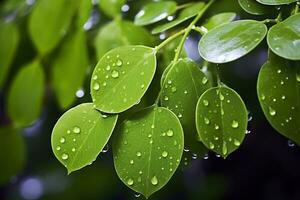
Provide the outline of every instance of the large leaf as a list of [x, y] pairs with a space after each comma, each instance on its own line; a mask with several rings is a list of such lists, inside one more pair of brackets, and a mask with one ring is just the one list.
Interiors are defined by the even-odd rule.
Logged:
[[106, 53], [110, 50], [114, 48], [126, 45], [138, 45], [153, 46], [154, 44], [154, 38], [142, 27], [134, 25], [131, 21], [126, 21], [114, 20], [101, 28], [98, 33], [95, 40], [95, 45], [97, 54], [97, 58], [99, 59]]
[[183, 127], [185, 135], [185, 146], [195, 152], [201, 148], [199, 142], [197, 142], [199, 139], [196, 128], [195, 123], [195, 116], [196, 104], [202, 93], [212, 86], [210, 82], [202, 71], [198, 67], [196, 63], [189, 59], [184, 59], [180, 60], [171, 67], [167, 74], [162, 88], [161, 97], [161, 105], [171, 110], [175, 114], [177, 115]]
[[13, 176], [17, 175], [23, 167], [25, 162], [25, 148], [24, 141], [21, 135], [15, 130], [9, 127], [2, 127], [0, 130], [0, 158], [1, 162], [0, 169], [0, 185], [7, 183]]
[[86, 38], [83, 30], [78, 30], [65, 41], [61, 47], [58, 53], [54, 58], [52, 69], [52, 83], [54, 91], [58, 99], [59, 104], [63, 108], [67, 108], [73, 103], [76, 98], [75, 94], [78, 89], [82, 87], [86, 73], [88, 65], [88, 54], [86, 44]]
[[38, 61], [35, 61], [31, 63], [21, 68], [21, 69], [16, 76], [13, 81], [10, 88], [7, 101], [8, 101], [8, 105], [7, 105], [9, 117], [10, 116], [16, 126], [27, 126], [31, 124], [39, 117], [41, 112], [42, 106], [43, 97], [45, 89], [45, 79], [43, 70]]
[[51, 139], [52, 149], [56, 157], [67, 169], [69, 173], [80, 169], [88, 165], [94, 161], [107, 143], [117, 122], [117, 115], [111, 116], [103, 115], [98, 111], [93, 108], [93, 103], [85, 103], [77, 106], [64, 113], [57, 122], [53, 130]]
[[206, 34], [202, 37], [199, 43], [199, 52], [201, 56], [206, 60], [210, 62], [217, 63], [224, 63], [228, 62], [233, 61], [247, 54], [255, 48], [264, 38], [267, 32], [267, 28], [266, 25], [260, 22], [252, 20], [240, 20], [223, 25], [215, 28]]
[[189, 19], [193, 17], [199, 13], [203, 9], [205, 5], [203, 2], [199, 2], [199, 3], [194, 4], [189, 7], [186, 8], [182, 10], [178, 17], [176, 19], [172, 21], [158, 26], [152, 30], [152, 34], [155, 34], [160, 33], [172, 28]]
[[100, 0], [99, 3], [99, 5], [101, 9], [107, 16], [114, 17], [118, 16], [121, 12], [121, 8], [124, 4], [126, 0]]
[[228, 23], [232, 21], [236, 18], [236, 14], [232, 12], [223, 12], [225, 13], [220, 13], [213, 16], [208, 19], [203, 25], [207, 30], [210, 30], [218, 26]]
[[19, 34], [16, 26], [12, 23], [6, 23], [0, 20], [0, 69], [1, 73], [0, 74], [0, 88], [1, 88], [7, 78], [7, 75], [9, 71], [10, 66], [16, 51], [18, 45], [19, 39]]
[[275, 25], [270, 29], [267, 38], [268, 44], [271, 50], [276, 54], [287, 59], [294, 60], [300, 60], [300, 13], [290, 17], [282, 22]]
[[245, 11], [250, 14], [257, 15], [263, 15], [272, 12], [272, 7], [264, 5], [263, 5], [259, 3], [255, 0], [238, 0], [238, 1], [240, 5], [243, 9]]
[[120, 129], [113, 141], [113, 152], [115, 168], [120, 179], [129, 187], [133, 190], [144, 195], [147, 199], [152, 194], [162, 188], [170, 179], [176, 170], [180, 162], [183, 150], [184, 141], [182, 128], [178, 119], [172, 112], [165, 108], [158, 107], [150, 107], [139, 112], [121, 124]]
[[225, 86], [220, 86], [209, 89], [205, 92], [200, 98], [197, 105], [196, 114], [196, 124], [199, 136], [201, 140], [205, 145], [208, 148], [217, 153], [221, 155], [225, 158], [231, 153], [239, 147], [243, 140], [247, 129], [248, 115], [246, 107], [239, 95], [233, 90]]
[[40, 54], [44, 54], [48, 53], [55, 48], [61, 39], [65, 34], [68, 28], [75, 10], [76, 10], [77, 3], [74, 3], [73, 0], [39, 0], [34, 8], [29, 20], [29, 31], [32, 39]]
[[296, 0], [256, 0], [257, 2], [267, 5], [281, 5], [288, 4], [298, 1]]
[[300, 100], [300, 62], [295, 62], [286, 60], [270, 52], [268, 61], [263, 65], [259, 74], [257, 86], [257, 90], [260, 103], [264, 113], [269, 122], [278, 132], [294, 141], [300, 146], [300, 108], [299, 104]]
[[162, 1], [160, 2], [154, 2], [146, 4], [138, 13], [135, 17], [134, 23], [137, 25], [146, 25], [154, 23], [166, 18], [168, 16], [172, 14], [176, 11], [177, 7], [177, 6], [176, 2], [170, 1]]
[[128, 109], [138, 103], [145, 93], [153, 78], [156, 67], [156, 53], [154, 49], [143, 46], [126, 46], [122, 47], [116, 48], [104, 55], [95, 68], [93, 73], [90, 87], [94, 105], [98, 110], [109, 113], [119, 113]]

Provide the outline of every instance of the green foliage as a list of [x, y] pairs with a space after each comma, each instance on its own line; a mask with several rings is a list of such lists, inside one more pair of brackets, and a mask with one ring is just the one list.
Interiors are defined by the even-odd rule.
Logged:
[[292, 3], [298, 1], [296, 0], [256, 0], [257, 2], [267, 5], [282, 5]]
[[125, 2], [125, 0], [99, 0], [99, 3], [98, 1], [101, 10], [108, 16], [110, 17], [114, 17], [120, 14], [121, 8], [122, 6]]
[[238, 1], [240, 5], [247, 13], [255, 15], [263, 15], [272, 12], [272, 9], [274, 8], [261, 4], [254, 0], [238, 0]]
[[234, 20], [236, 16], [236, 14], [232, 12], [227, 12], [223, 13], [220, 13], [213, 16], [208, 19], [203, 25], [207, 30], [210, 30], [216, 27], [221, 25], [226, 24]]

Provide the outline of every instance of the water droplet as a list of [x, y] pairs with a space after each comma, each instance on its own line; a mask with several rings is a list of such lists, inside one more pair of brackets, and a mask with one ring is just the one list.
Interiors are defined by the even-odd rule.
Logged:
[[153, 176], [151, 180], [152, 185], [157, 185], [158, 184], [158, 180], [156, 176]]
[[140, 193], [136, 193], [134, 194], [135, 198], [138, 198], [142, 195]]
[[281, 98], [283, 100], [287, 98], [283, 95]]
[[168, 156], [168, 152], [167, 151], [163, 151], [162, 154], [162, 155], [164, 158]]
[[168, 96], [165, 96], [164, 99], [166, 101], [170, 100], [169, 99]]
[[172, 137], [174, 133], [171, 129], [169, 129], [166, 134], [168, 135], [166, 136]]
[[297, 82], [300, 82], [300, 74], [296, 74], [296, 78]]
[[143, 83], [141, 86], [142, 90], [145, 86]]
[[130, 164], [133, 165], [134, 163], [134, 161], [132, 160], [130, 160]]
[[239, 141], [236, 139], [234, 139], [234, 145], [236, 146], [240, 146], [240, 141]]
[[155, 127], [154, 123], [153, 125], [152, 123], [151, 128], [154, 129]]
[[205, 124], [208, 124], [206, 125], [210, 124], [210, 120], [209, 119], [205, 117], [204, 120]]
[[277, 72], [279, 74], [282, 72], [281, 69], [278, 69]]
[[180, 112], [178, 115], [178, 118], [182, 118], [183, 116]]
[[206, 153], [205, 155], [204, 153], [203, 159], [207, 160], [209, 157], [210, 156]]
[[73, 132], [77, 134], [79, 134], [81, 130], [80, 129], [80, 128], [76, 126], [73, 128]]
[[102, 149], [102, 153], [105, 153], [109, 151], [109, 146], [107, 145]]
[[271, 116], [275, 116], [276, 114], [276, 110], [271, 107], [269, 107], [269, 113]]
[[100, 86], [98, 82], [95, 82], [93, 85], [93, 89], [97, 91], [99, 90]]
[[261, 95], [261, 100], [265, 100], [265, 98], [266, 98], [264, 94]]
[[72, 150], [70, 151], [75, 152], [76, 150], [76, 148], [72, 148]]
[[203, 104], [204, 106], [208, 106], [209, 104], [208, 100], [203, 100]]
[[63, 143], [61, 144], [65, 143], [66, 139], [63, 137], [60, 138], [60, 143]]
[[133, 185], [134, 182], [130, 177], [127, 181], [127, 183], [129, 186]]
[[58, 145], [56, 148], [57, 151], [60, 151], [61, 149], [60, 145], [59, 147]]
[[119, 76], [119, 72], [117, 70], [113, 70], [111, 73], [112, 78], [118, 78]]
[[64, 160], [67, 160], [69, 158], [68, 154], [64, 153], [63, 153], [61, 157], [63, 161]]
[[142, 153], [141, 155], [141, 152], [137, 152], [136, 155], [137, 157], [141, 157]]
[[123, 63], [121, 59], [118, 59], [116, 63], [117, 66], [121, 67]]
[[207, 77], [203, 77], [202, 80], [202, 84], [206, 84], [208, 81]]
[[215, 147], [214, 144], [210, 142], [209, 144], [209, 148], [212, 149], [216, 148]]
[[172, 87], [171, 90], [173, 93], [177, 91], [176, 87]]
[[223, 155], [226, 155], [227, 153], [227, 146], [225, 141], [223, 142], [222, 151]]
[[219, 127], [216, 123], [215, 125], [215, 130], [218, 130], [219, 128]]
[[109, 64], [107, 67], [106, 65], [106, 69], [108, 72], [111, 68]]
[[98, 78], [97, 74], [96, 76], [95, 74], [92, 79], [95, 80], [99, 79]]
[[192, 159], [195, 160], [198, 158], [198, 155], [195, 153], [192, 154]]
[[238, 128], [239, 124], [236, 120], [233, 120], [231, 124], [232, 128]]
[[294, 147], [296, 145], [290, 140], [288, 140], [288, 146], [290, 147]]
[[189, 92], [186, 90], [185, 89], [184, 94], [187, 94]]
[[219, 97], [222, 102], [224, 99], [224, 97], [220, 92]]

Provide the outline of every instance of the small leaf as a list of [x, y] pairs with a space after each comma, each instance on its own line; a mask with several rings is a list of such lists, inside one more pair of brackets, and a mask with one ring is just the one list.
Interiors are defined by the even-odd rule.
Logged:
[[152, 30], [152, 34], [155, 34], [160, 33], [172, 28], [189, 19], [195, 16], [205, 7], [205, 3], [201, 2], [194, 4], [189, 7], [186, 8], [182, 10], [178, 17], [174, 20], [172, 21], [158, 26]]
[[115, 17], [121, 13], [121, 8], [124, 4], [127, 1], [125, 0], [100, 0], [99, 3], [100, 8], [107, 16], [111, 17]]
[[210, 62], [217, 63], [225, 63], [236, 60], [252, 51], [264, 38], [267, 32], [267, 28], [266, 25], [260, 22], [252, 20], [240, 20], [223, 25], [213, 29], [202, 37], [199, 43], [199, 52], [201, 56], [206, 60]]
[[118, 116], [116, 115], [111, 116], [103, 115], [98, 111], [93, 108], [93, 103], [85, 103], [77, 106], [64, 113], [57, 122], [53, 130], [51, 140], [52, 149], [56, 157], [67, 169], [69, 174], [74, 171], [78, 170], [92, 163], [97, 157], [107, 143], [112, 133], [117, 121]]
[[110, 50], [115, 48], [118, 47], [126, 45], [137, 45], [154, 46], [154, 38], [149, 34], [147, 30], [142, 27], [134, 25], [131, 21], [126, 21], [114, 20], [101, 28], [98, 33], [95, 40], [95, 45], [97, 54], [97, 58], [99, 59], [106, 53]]
[[256, 0], [257, 2], [267, 5], [281, 5], [288, 4], [298, 1], [296, 0]]
[[1, 162], [0, 169], [0, 185], [4, 185], [9, 182], [11, 178], [21, 171], [24, 166], [26, 158], [26, 153], [25, 144], [23, 139], [20, 133], [13, 129], [9, 127], [2, 127], [0, 130], [0, 158]]
[[31, 38], [36, 47], [40, 54], [44, 55], [51, 51], [57, 46], [61, 39], [65, 34], [69, 26], [75, 10], [77, 4], [70, 0], [39, 0], [36, 4], [30, 17], [29, 22], [29, 30]]
[[108, 113], [119, 113], [128, 109], [138, 103], [145, 93], [153, 79], [156, 68], [156, 53], [154, 49], [143, 46], [126, 46], [122, 47], [116, 48], [104, 55], [95, 68], [93, 73], [90, 87], [94, 105], [96, 109]]
[[130, 188], [136, 192], [143, 194], [147, 198], [155, 192], [162, 188], [170, 179], [176, 170], [182, 157], [184, 140], [182, 128], [178, 119], [172, 112], [165, 108], [159, 107], [149, 107], [137, 113], [132, 117], [121, 124], [119, 131], [113, 141], [113, 152], [115, 168], [120, 179]]
[[238, 0], [239, 4], [243, 10], [250, 14], [255, 15], [263, 15], [269, 13], [273, 11], [273, 8], [269, 6], [263, 5], [259, 3], [255, 0]]
[[39, 117], [41, 112], [42, 106], [43, 97], [45, 89], [45, 76], [43, 70], [38, 61], [35, 61], [23, 67], [22, 67], [14, 79], [11, 85], [8, 95], [7, 104], [8, 102], [8, 111], [9, 117], [13, 120], [14, 124], [21, 127], [30, 125]]
[[76, 98], [75, 92], [82, 87], [86, 74], [89, 62], [88, 59], [88, 55], [86, 43], [86, 38], [83, 30], [79, 30], [71, 35], [65, 40], [60, 49], [58, 53], [54, 58], [52, 69], [52, 82], [54, 91], [58, 100], [59, 104], [62, 108], [66, 108], [72, 105]]
[[0, 72], [1, 70], [0, 77], [0, 90], [7, 78], [7, 75], [15, 54], [19, 41], [19, 34], [16, 26], [12, 23], [6, 23], [0, 20], [0, 47]]
[[260, 103], [266, 117], [269, 122], [278, 132], [294, 141], [300, 146], [300, 108], [299, 106], [300, 98], [298, 94], [300, 94], [300, 63], [286, 60], [270, 52], [268, 61], [263, 65], [259, 74], [257, 86], [257, 90]]
[[267, 38], [268, 44], [271, 50], [276, 54], [284, 58], [292, 60], [300, 60], [300, 13], [290, 17], [282, 22], [275, 25], [270, 29]]
[[218, 154], [222, 155], [225, 158], [231, 153], [239, 147], [243, 140], [247, 129], [247, 123], [248, 119], [246, 106], [238, 94], [233, 90], [227, 87], [223, 86], [219, 86], [210, 89], [205, 92], [200, 98], [197, 104], [196, 115], [196, 124], [198, 133], [201, 140], [205, 146]]
[[172, 14], [176, 11], [177, 7], [177, 6], [176, 2], [170, 1], [162, 1], [160, 2], [154, 2], [146, 4], [141, 11], [139, 11], [137, 15], [135, 17], [134, 23], [137, 25], [146, 25], [154, 23], [166, 18], [168, 16]]
[[236, 14], [232, 12], [223, 12], [225, 13], [220, 13], [209, 18], [203, 25], [207, 30], [210, 30], [221, 25], [226, 24], [232, 21], [236, 18]]
[[176, 63], [169, 69], [165, 79], [161, 94], [161, 105], [171, 110], [179, 119], [183, 127], [185, 135], [185, 146], [189, 148], [195, 153], [201, 144], [196, 140], [199, 140], [195, 124], [195, 116], [196, 104], [202, 93], [212, 86], [210, 82], [202, 71], [198, 67], [196, 63], [189, 59], [184, 59], [180, 60]]

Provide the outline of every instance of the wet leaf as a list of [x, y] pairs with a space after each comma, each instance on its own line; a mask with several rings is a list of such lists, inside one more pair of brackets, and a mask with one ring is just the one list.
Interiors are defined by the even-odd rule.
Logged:
[[223, 12], [225, 13], [220, 13], [209, 18], [203, 25], [207, 30], [210, 30], [216, 27], [221, 25], [226, 24], [232, 21], [236, 18], [236, 14], [232, 12]]
[[287, 59], [294, 60], [300, 60], [300, 13], [290, 17], [282, 22], [275, 25], [270, 29], [267, 38], [268, 44], [271, 50], [276, 54]]
[[273, 11], [273, 8], [269, 6], [263, 5], [259, 3], [255, 0], [238, 0], [239, 4], [243, 10], [250, 14], [255, 15], [263, 15], [269, 13]]
[[225, 86], [220, 86], [209, 89], [205, 92], [200, 98], [197, 104], [196, 113], [196, 124], [198, 133], [201, 140], [207, 148], [221, 155], [225, 158], [231, 153], [239, 147], [243, 140], [247, 129], [247, 124], [248, 120], [246, 107], [244, 103], [238, 94], [233, 90]]
[[170, 179], [176, 170], [180, 162], [183, 151], [184, 138], [182, 128], [178, 119], [172, 112], [165, 108], [159, 107], [150, 107], [137, 113], [132, 117], [122, 123], [113, 141], [113, 152], [115, 168], [120, 179], [130, 188], [136, 192], [140, 193], [147, 198], [155, 192], [162, 188]]
[[103, 56], [95, 68], [93, 73], [90, 87], [94, 105], [99, 110], [108, 113], [119, 113], [128, 109], [138, 103], [145, 93], [153, 79], [156, 68], [156, 53], [154, 49], [143, 46], [125, 46], [123, 47], [115, 48]]
[[88, 59], [88, 55], [86, 43], [86, 38], [85, 34], [82, 29], [78, 31], [71, 35], [65, 40], [60, 49], [58, 53], [54, 58], [55, 59], [52, 66], [52, 85], [60, 106], [65, 109], [73, 104], [76, 98], [76, 91], [82, 87], [86, 74], [89, 62]]
[[169, 69], [165, 79], [161, 94], [161, 105], [171, 110], [179, 119], [183, 127], [185, 135], [185, 146], [195, 152], [200, 148], [199, 138], [197, 132], [195, 124], [195, 113], [197, 101], [204, 92], [212, 86], [210, 82], [205, 75], [199, 68], [196, 63], [191, 60], [187, 58], [180, 60], [176, 63]]
[[203, 2], [199, 2], [199, 3], [194, 4], [189, 7], [186, 8], [182, 10], [177, 18], [172, 21], [158, 26], [152, 30], [152, 34], [155, 34], [160, 33], [172, 28], [189, 19], [197, 15], [203, 9], [205, 5]]
[[67, 31], [74, 13], [76, 9], [77, 4], [70, 0], [39, 0], [34, 7], [29, 20], [29, 31], [31, 38], [39, 53], [43, 55], [48, 53], [56, 47], [60, 41]]
[[0, 130], [0, 138], [1, 136], [0, 145], [0, 158], [1, 162], [0, 169], [0, 185], [4, 185], [9, 182], [12, 177], [16, 175], [21, 171], [24, 166], [26, 157], [26, 152], [24, 141], [20, 133], [10, 127], [2, 127]]
[[199, 52], [201, 56], [206, 60], [213, 63], [226, 63], [237, 59], [247, 54], [253, 50], [264, 38], [267, 32], [267, 28], [266, 25], [260, 22], [252, 20], [240, 20], [223, 25], [213, 29], [202, 37], [199, 43]]
[[170, 1], [162, 1], [160, 2], [154, 2], [146, 4], [138, 13], [135, 17], [134, 23], [137, 25], [146, 25], [154, 23], [164, 19], [168, 16], [172, 14], [176, 11], [177, 7], [177, 6], [176, 2]]
[[298, 1], [296, 0], [256, 0], [257, 2], [267, 5], [281, 5], [288, 4]]
[[95, 40], [95, 45], [97, 54], [97, 58], [99, 59], [106, 53], [110, 50], [114, 48], [126, 45], [137, 45], [154, 46], [154, 38], [149, 34], [147, 30], [142, 27], [134, 25], [131, 21], [126, 21], [114, 20], [101, 28], [98, 33]]
[[123, 6], [126, 1], [124, 0], [100, 0], [99, 3], [100, 8], [107, 16], [112, 17], [112, 18], [117, 16], [120, 15], [121, 11], [121, 7]]
[[78, 170], [92, 163], [97, 157], [107, 143], [112, 133], [117, 121], [117, 115], [107, 116], [108, 115], [103, 115], [98, 111], [93, 108], [93, 103], [85, 103], [77, 106], [64, 113], [57, 122], [53, 130], [51, 140], [52, 149], [56, 157], [67, 169], [69, 174], [74, 171]]
[[19, 42], [19, 34], [16, 26], [12, 23], [6, 23], [0, 20], [0, 47], [0, 72], [1, 70], [0, 77], [0, 88], [2, 87], [5, 82], [12, 62]]
[[42, 107], [44, 91], [45, 91], [45, 76], [43, 70], [38, 61], [34, 61], [34, 62], [22, 67], [16, 76], [15, 76], [10, 88], [7, 101], [8, 111], [9, 116], [15, 125], [21, 127], [27, 126], [32, 124], [40, 115]]
[[263, 65], [259, 74], [257, 86], [257, 90], [260, 103], [265, 115], [269, 122], [278, 132], [294, 141], [300, 146], [300, 108], [299, 106], [300, 98], [298, 94], [300, 94], [300, 63], [286, 60], [270, 52], [268, 61]]

